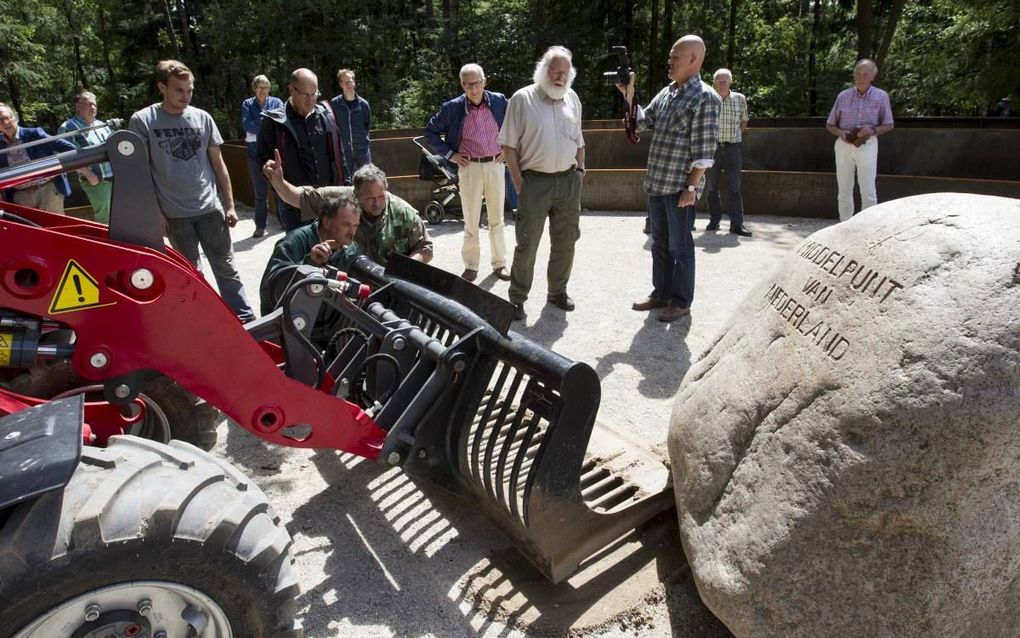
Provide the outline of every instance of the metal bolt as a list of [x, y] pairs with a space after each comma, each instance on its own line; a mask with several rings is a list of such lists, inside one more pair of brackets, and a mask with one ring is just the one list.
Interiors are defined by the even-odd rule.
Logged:
[[130, 140], [124, 140], [119, 142], [117, 146], [117, 150], [120, 154], [124, 156], [128, 156], [132, 155], [135, 151], [135, 146]]
[[393, 466], [400, 464], [401, 457], [398, 452], [390, 452], [387, 457], [387, 463]]
[[84, 617], [86, 622], [92, 622], [96, 621], [99, 617], [102, 611], [100, 605], [94, 603], [88, 605], [85, 609], [85, 613]]
[[455, 373], [460, 373], [464, 371], [466, 367], [466, 363], [463, 359], [458, 359], [453, 365], [453, 369]]
[[310, 294], [315, 296], [319, 295], [323, 292], [324, 288], [323, 284], [314, 283], [309, 285], [308, 290]]
[[90, 365], [95, 368], [103, 368], [107, 366], [109, 361], [107, 355], [101, 352], [95, 352], [90, 358]]
[[113, 394], [118, 398], [123, 399], [127, 397], [132, 393], [130, 387], [125, 384], [119, 384], [113, 388]]
[[425, 459], [428, 455], [427, 451], [423, 448], [418, 450], [417, 455], [419, 459]]
[[402, 351], [406, 345], [406, 341], [400, 337], [396, 337], [393, 341], [392, 346], [394, 351]]
[[151, 612], [152, 606], [151, 600], [147, 599], [142, 599], [137, 606], [137, 610], [139, 614], [143, 616], [147, 616]]
[[154, 280], [153, 273], [147, 269], [141, 268], [132, 272], [130, 279], [131, 285], [139, 290], [146, 290], [153, 286]]
[[302, 317], [296, 317], [293, 321], [293, 326], [299, 331], [303, 330], [306, 325], [306, 320]]

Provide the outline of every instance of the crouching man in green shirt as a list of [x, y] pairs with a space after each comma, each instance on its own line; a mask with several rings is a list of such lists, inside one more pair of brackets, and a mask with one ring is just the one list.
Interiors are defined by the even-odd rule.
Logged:
[[[362, 252], [381, 265], [386, 266], [390, 254], [396, 252], [427, 264], [433, 256], [433, 243], [422, 220], [413, 206], [398, 196], [388, 192], [386, 174], [374, 164], [366, 164], [357, 170], [353, 177], [353, 196], [360, 206], [360, 223], [354, 240]], [[274, 153], [274, 159], [267, 161], [263, 169], [265, 176], [283, 201], [300, 209], [302, 221], [318, 216], [323, 204], [331, 198], [352, 193], [351, 187], [297, 187], [284, 180], [280, 153]]]

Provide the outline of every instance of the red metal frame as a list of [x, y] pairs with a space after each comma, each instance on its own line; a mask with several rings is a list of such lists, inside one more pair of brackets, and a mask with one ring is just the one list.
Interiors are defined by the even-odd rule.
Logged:
[[[360, 407], [289, 378], [278, 367], [273, 344], [258, 344], [244, 329], [229, 308], [197, 270], [181, 255], [168, 248], [165, 252], [109, 240], [106, 226], [11, 204], [1, 204], [2, 209], [38, 223], [40, 228], [0, 218], [0, 306], [38, 317], [49, 317], [74, 329], [77, 339], [71, 366], [81, 378], [100, 381], [142, 369], [156, 369], [215, 406], [253, 434], [277, 444], [295, 447], [340, 449], [374, 460], [378, 455], [386, 434]], [[100, 305], [50, 316], [47, 312], [71, 258], [99, 283]], [[141, 268], [153, 274], [153, 284], [143, 291], [131, 286], [131, 274]], [[285, 435], [284, 428], [302, 424], [309, 426], [311, 432], [299, 440]], [[105, 359], [105, 365], [97, 369], [92, 362]]]

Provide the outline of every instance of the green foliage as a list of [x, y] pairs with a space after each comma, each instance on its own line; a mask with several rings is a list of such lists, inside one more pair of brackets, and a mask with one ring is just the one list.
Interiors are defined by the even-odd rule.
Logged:
[[[619, 43], [630, 47], [642, 95], [667, 83], [665, 64], [670, 40], [690, 31], [702, 35], [710, 47], [702, 74], [708, 81], [715, 68], [732, 66], [736, 89], [747, 94], [754, 116], [800, 116], [826, 113], [836, 93], [849, 85], [857, 48], [856, 3], [849, 0], [819, 0], [816, 31], [813, 0], [739, 0], [730, 60], [730, 0], [672, 3], [672, 24], [666, 24], [667, 0], [377, 0], [368, 3], [351, 0], [134, 0], [0, 0], [0, 100], [11, 103], [26, 122], [54, 129], [71, 113], [74, 93], [84, 87], [97, 93], [101, 117], [124, 117], [158, 98], [151, 77], [156, 60], [177, 56], [196, 72], [195, 104], [212, 112], [227, 137], [240, 136], [239, 107], [255, 74], [264, 73], [274, 82], [274, 94], [285, 98], [290, 71], [303, 65], [318, 73], [324, 99], [340, 91], [334, 75], [341, 66], [357, 70], [358, 91], [372, 103], [375, 127], [421, 127], [442, 102], [460, 92], [457, 72], [462, 64], [475, 61], [485, 68], [490, 88], [508, 94], [530, 83], [535, 61], [549, 44], [562, 44], [573, 50], [578, 74], [575, 88], [582, 97], [587, 118], [618, 118], [621, 105], [616, 92], [601, 86], [601, 73], [614, 67], [608, 48]], [[955, 0], [907, 0], [877, 84], [890, 90], [897, 114], [980, 114], [997, 99], [1018, 91], [1020, 5], [1014, 0], [962, 3]], [[894, 0], [874, 0], [873, 40], [877, 49], [888, 27]]]

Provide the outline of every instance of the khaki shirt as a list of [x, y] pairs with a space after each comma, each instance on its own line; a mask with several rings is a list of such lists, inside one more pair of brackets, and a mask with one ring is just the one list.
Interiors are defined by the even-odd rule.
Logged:
[[556, 173], [568, 170], [575, 166], [577, 150], [585, 145], [582, 133], [582, 107], [577, 95], [571, 88], [562, 100], [552, 100], [536, 83], [517, 91], [510, 99], [499, 137], [500, 144], [517, 150], [520, 171], [532, 170], [547, 173]]

